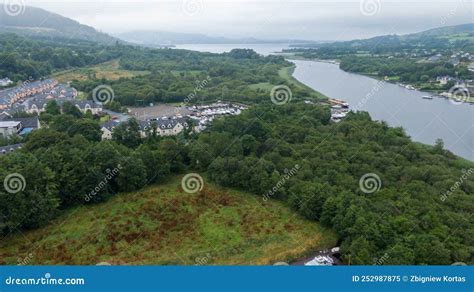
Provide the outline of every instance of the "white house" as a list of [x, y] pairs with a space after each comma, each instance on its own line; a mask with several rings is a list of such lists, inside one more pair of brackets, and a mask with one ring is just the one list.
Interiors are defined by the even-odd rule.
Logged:
[[188, 125], [185, 118], [168, 118], [164, 117], [156, 120], [148, 121], [140, 121], [140, 133], [143, 138], [153, 131], [155, 127], [157, 135], [162, 136], [170, 136], [177, 135], [183, 131]]
[[111, 140], [112, 138], [112, 134], [114, 129], [119, 123], [119, 122], [112, 120], [101, 125], [102, 136], [102, 140]]
[[0, 79], [0, 87], [3, 87], [8, 86], [12, 84], [13, 84], [13, 80], [12, 82], [9, 78], [2, 78], [4, 79]]
[[21, 123], [20, 121], [0, 121], [0, 136], [6, 137], [9, 136], [14, 135], [19, 133], [22, 128]]

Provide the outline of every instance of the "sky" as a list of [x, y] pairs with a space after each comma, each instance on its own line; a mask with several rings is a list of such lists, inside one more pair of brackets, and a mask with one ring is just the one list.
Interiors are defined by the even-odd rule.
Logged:
[[429, 28], [473, 22], [473, 10], [474, 0], [335, 0], [154, 0], [3, 0], [3, 2], [17, 2], [46, 9], [94, 27], [98, 30], [112, 34], [137, 30], [166, 31], [188, 33], [198, 33], [213, 36], [238, 37], [254, 37], [268, 39], [348, 40], [388, 34], [401, 34], [421, 31]]

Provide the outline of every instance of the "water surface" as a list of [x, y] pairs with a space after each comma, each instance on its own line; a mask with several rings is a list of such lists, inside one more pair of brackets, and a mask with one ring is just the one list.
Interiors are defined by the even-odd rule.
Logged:
[[[339, 98], [349, 102], [353, 110], [360, 110], [369, 112], [373, 119], [386, 121], [389, 125], [403, 127], [413, 140], [427, 144], [433, 145], [438, 138], [443, 139], [446, 148], [458, 155], [468, 159], [474, 161], [474, 105], [464, 104], [457, 105], [448, 100], [436, 97], [432, 100], [423, 99], [422, 96], [431, 94], [414, 90], [409, 90], [394, 84], [380, 81], [362, 75], [347, 73], [340, 69], [338, 65], [334, 64], [312, 61], [293, 61], [296, 65], [294, 77], [315, 90], [333, 98]], [[235, 48], [250, 48], [263, 55], [267, 55], [279, 52], [289, 45], [279, 44], [199, 44], [195, 45], [180, 45], [176, 48], [215, 53], [227, 52]]]
[[330, 97], [343, 99], [350, 103], [352, 109], [361, 110], [369, 112], [373, 119], [386, 121], [390, 126], [402, 126], [413, 140], [427, 144], [434, 144], [439, 137], [444, 140], [446, 148], [460, 156], [474, 161], [474, 105], [464, 104], [456, 104], [446, 99], [436, 97], [430, 101], [422, 98], [430, 93], [406, 89], [397, 85], [381, 81], [361, 75], [344, 72], [335, 64], [311, 61], [293, 61], [296, 65], [294, 77], [314, 89]]

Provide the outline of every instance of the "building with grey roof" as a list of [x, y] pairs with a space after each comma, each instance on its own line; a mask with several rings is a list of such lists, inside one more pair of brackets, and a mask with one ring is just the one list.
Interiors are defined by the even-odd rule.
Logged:
[[5, 155], [9, 153], [11, 153], [22, 148], [23, 146], [23, 144], [13, 144], [15, 145], [0, 146], [0, 156]]

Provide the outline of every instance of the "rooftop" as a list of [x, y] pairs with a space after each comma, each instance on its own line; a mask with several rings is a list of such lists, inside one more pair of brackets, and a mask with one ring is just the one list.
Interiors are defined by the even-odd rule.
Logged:
[[18, 121], [0, 121], [0, 128], [9, 128], [16, 127], [21, 123]]

